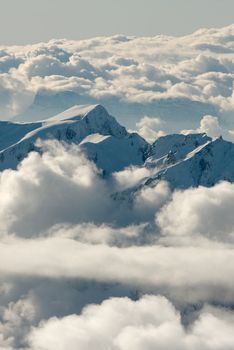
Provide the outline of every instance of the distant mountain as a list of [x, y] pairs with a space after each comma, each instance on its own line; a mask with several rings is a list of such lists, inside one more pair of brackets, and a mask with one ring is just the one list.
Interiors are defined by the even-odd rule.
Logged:
[[36, 139], [54, 139], [68, 143], [77, 144], [98, 167], [103, 171], [103, 175], [107, 176], [116, 171], [120, 171], [129, 166], [135, 166], [146, 167], [150, 172], [150, 176], [140, 181], [130, 192], [134, 193], [144, 186], [152, 186], [160, 180], [168, 181], [172, 188], [181, 188], [196, 187], [200, 185], [211, 186], [222, 180], [234, 182], [234, 144], [221, 138], [212, 139], [205, 134], [191, 134], [187, 135], [175, 134], [160, 137], [151, 145], [136, 133], [130, 133], [122, 126], [100, 105], [83, 105], [73, 107], [44, 121], [29, 123], [20, 123], [0, 122], [0, 171], [9, 168], [16, 168], [20, 161], [27, 156], [30, 151], [39, 151], [35, 146]]
[[[21, 114], [15, 116], [12, 120], [18, 122], [16, 121], [32, 122], [40, 120], [44, 120], [49, 118], [75, 105], [80, 104], [84, 104], [85, 101], [80, 101], [79, 96], [75, 92], [69, 91], [64, 91], [55, 93], [42, 90], [37, 93], [32, 104]], [[90, 102], [85, 102], [86, 103]]]
[[[216, 116], [218, 112], [211, 104], [202, 102], [195, 101], [182, 97], [169, 98], [165, 99], [164, 98], [145, 103], [141, 102], [119, 101], [118, 97], [112, 96], [114, 97], [102, 97], [102, 102], [111, 114], [118, 116], [118, 120], [129, 128], [133, 128], [140, 119], [146, 115], [161, 118], [164, 122], [164, 128], [166, 132], [178, 131], [182, 129], [195, 129], [203, 116], [208, 114]], [[101, 102], [90, 96], [80, 95], [72, 91], [53, 92], [45, 90], [40, 90], [36, 95], [32, 104], [25, 111], [20, 114], [15, 116], [12, 121], [34, 122], [40, 120], [45, 120], [70, 108], [75, 105], [94, 104], [98, 104]]]

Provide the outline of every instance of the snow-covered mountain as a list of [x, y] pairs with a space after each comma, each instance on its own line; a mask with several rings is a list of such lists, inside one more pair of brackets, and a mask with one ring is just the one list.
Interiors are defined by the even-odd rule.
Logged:
[[134, 192], [143, 186], [152, 186], [161, 179], [168, 181], [172, 188], [185, 188], [202, 185], [211, 186], [221, 180], [234, 181], [234, 144], [226, 141], [221, 138], [212, 139], [205, 134], [191, 134], [187, 135], [175, 134], [160, 137], [151, 145], [136, 133], [130, 133], [122, 126], [100, 105], [83, 105], [73, 107], [44, 121], [29, 123], [20, 123], [0, 122], [0, 171], [9, 168], [16, 168], [19, 163], [30, 152], [37, 149], [35, 143], [37, 139], [55, 139], [68, 143], [77, 144], [102, 171], [105, 176], [130, 166], [136, 166], [145, 167], [150, 170], [150, 176], [140, 181], [138, 185], [133, 188]]
[[146, 164], [149, 166], [154, 167], [161, 165], [162, 166], [166, 166], [168, 162], [172, 163], [172, 160], [174, 163], [184, 159], [188, 153], [192, 152], [195, 149], [205, 144], [212, 140], [207, 135], [203, 133], [204, 134], [190, 134], [186, 135], [180, 134], [173, 134], [164, 136], [159, 138], [153, 143], [147, 156]]
[[[147, 184], [163, 179], [169, 182], [173, 188], [183, 188], [196, 187], [200, 185], [210, 187], [222, 180], [233, 182], [234, 180], [234, 143], [223, 140], [222, 137], [213, 140], [204, 135], [198, 134], [196, 135], [189, 135], [184, 138], [188, 140], [184, 144], [184, 145], [177, 148], [177, 143], [171, 147], [171, 150], [165, 155], [158, 159], [153, 161], [153, 167], [156, 164], [153, 177], [147, 180]], [[194, 141], [194, 149], [190, 148], [192, 138]], [[147, 163], [150, 164], [151, 159], [147, 159]]]
[[112, 117], [108, 113], [105, 108], [100, 105], [87, 105], [83, 106], [75, 106], [45, 121], [32, 123], [12, 123], [0, 122], [0, 171], [9, 168], [16, 168], [19, 162], [26, 157], [29, 152], [36, 150], [35, 143], [37, 139], [56, 139], [68, 143], [81, 144], [81, 147], [90, 159], [95, 161], [100, 168], [106, 173], [121, 170], [127, 166], [132, 165], [143, 165], [149, 146], [147, 142], [137, 134], [133, 133], [131, 134]]

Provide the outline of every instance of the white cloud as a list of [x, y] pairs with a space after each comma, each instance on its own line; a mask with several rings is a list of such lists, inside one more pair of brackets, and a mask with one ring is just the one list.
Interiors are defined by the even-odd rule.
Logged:
[[105, 184], [101, 179], [95, 166], [87, 160], [75, 146], [66, 147], [52, 141], [44, 144], [47, 149], [42, 156], [36, 153], [31, 153], [21, 164], [17, 171], [7, 170], [0, 174], [0, 204], [1, 208], [0, 217], [1, 224], [0, 225], [2, 234], [4, 231], [29, 236], [41, 232], [55, 224], [64, 223], [71, 223], [108, 220], [107, 208], [111, 209], [111, 203], [108, 190]]
[[116, 283], [143, 291], [149, 291], [155, 293], [162, 293], [183, 304], [203, 302], [232, 303], [234, 286], [233, 281], [233, 268], [234, 254], [228, 245], [218, 244], [210, 242], [205, 244], [190, 241], [190, 245], [179, 246], [177, 241], [177, 246], [160, 245], [142, 246], [133, 246], [125, 248], [111, 247], [105, 244], [95, 244], [81, 243], [71, 238], [57, 237], [48, 237], [50, 238], [25, 240], [12, 238], [1, 240], [0, 247], [0, 276], [5, 279], [25, 278], [30, 279], [39, 278], [51, 280], [80, 279], [87, 281], [95, 281], [99, 283]]
[[161, 118], [145, 116], [136, 124], [137, 128], [137, 132], [150, 143], [154, 142], [157, 138], [165, 135], [165, 132], [159, 129], [163, 123], [160, 119]]
[[[159, 182], [155, 187], [142, 187], [138, 192], [130, 194], [131, 204], [120, 199], [111, 200], [110, 196], [113, 190], [112, 183], [101, 179], [95, 166], [85, 159], [77, 147], [66, 147], [53, 142], [45, 143], [46, 150], [43, 155], [32, 153], [22, 163], [17, 171], [8, 170], [2, 173], [0, 181], [1, 228], [2, 236], [0, 242], [1, 276], [23, 276], [55, 279], [74, 278], [90, 280], [94, 279], [101, 283], [112, 282], [150, 288], [170, 295], [176, 299], [187, 299], [186, 290], [190, 289], [189, 299], [196, 302], [200, 300], [232, 301], [233, 286], [231, 264], [226, 265], [233, 260], [232, 246], [234, 227], [232, 211], [233, 193], [233, 185], [225, 182], [209, 188], [192, 189], [171, 193], [167, 183]], [[137, 168], [126, 170], [115, 175], [122, 188], [133, 184], [146, 175]], [[160, 238], [160, 231], [154, 226], [152, 220], [156, 212], [157, 223], [165, 238]], [[181, 245], [181, 235], [186, 238]], [[218, 264], [214, 270], [214, 260]], [[127, 177], [132, 177], [130, 183]], [[21, 241], [20, 237], [27, 237]], [[215, 283], [217, 288], [211, 287]], [[14, 234], [15, 238], [8, 235]]]
[[174, 235], [181, 235], [183, 236], [200, 234], [215, 240], [221, 241], [233, 240], [234, 226], [234, 219], [232, 213], [232, 204], [234, 197], [234, 191], [233, 193], [234, 184], [223, 182], [210, 188], [201, 187], [190, 189], [183, 191], [176, 191], [172, 197], [172, 201], [167, 204], [157, 216], [156, 220], [165, 234]]
[[[113, 179], [105, 180], [102, 175], [93, 163], [89, 161], [76, 145], [65, 145], [53, 140], [39, 143], [40, 147], [43, 147], [43, 154], [32, 152], [20, 164], [17, 170], [8, 169], [0, 173], [0, 228], [1, 234], [14, 234], [18, 236], [29, 237], [41, 235], [54, 225], [65, 224], [73, 225], [83, 223], [95, 223], [99, 225], [103, 223], [120, 226], [144, 222], [148, 220], [153, 221], [155, 211], [159, 209], [167, 200], [170, 192], [166, 183], [161, 183], [153, 188], [144, 188], [136, 193], [128, 194], [129, 198], [121, 199], [123, 191], [133, 187], [150, 174], [149, 170], [136, 167], [128, 168], [113, 175]], [[118, 198], [114, 198], [116, 191]]]
[[197, 129], [193, 130], [182, 130], [181, 132], [182, 134], [197, 133], [206, 133], [209, 137], [216, 138], [221, 136], [226, 140], [233, 142], [234, 140], [234, 134], [233, 130], [230, 130], [224, 127], [221, 127], [220, 122], [218, 117], [213, 116], [209, 115], [206, 115], [202, 117], [200, 121], [200, 125]]
[[4, 308], [2, 314], [2, 322], [0, 322], [0, 343], [1, 349], [9, 349], [18, 348], [21, 342], [27, 335], [34, 321], [37, 311], [32, 299], [28, 298], [20, 299], [18, 301], [9, 303], [8, 307]]
[[135, 302], [126, 298], [112, 299], [108, 300], [97, 306], [93, 305], [86, 307], [81, 315], [71, 315], [61, 319], [53, 318], [45, 322], [41, 323], [39, 327], [34, 329], [29, 337], [30, 343], [32, 350], [65, 350], [68, 343], [70, 349], [108, 349], [125, 350], [129, 349], [144, 350], [150, 350], [156, 348], [160, 350], [167, 349], [190, 350], [201, 348], [205, 350], [217, 349], [215, 350], [232, 349], [234, 340], [233, 331], [234, 318], [224, 311], [215, 314], [215, 310], [205, 310], [201, 312], [198, 319], [186, 330], [182, 324], [179, 314], [171, 303], [163, 297], [157, 296], [144, 296], [143, 298]]
[[128, 188], [130, 188], [140, 183], [143, 179], [148, 177], [149, 175], [150, 177], [150, 170], [144, 167], [128, 167], [130, 168], [125, 168], [124, 170], [114, 173], [113, 176], [117, 186], [117, 190], [124, 190]]
[[165, 182], [161, 181], [153, 187], [148, 186], [150, 187], [145, 186], [140, 189], [137, 193], [135, 197], [134, 206], [134, 210], [138, 213], [138, 217], [142, 217], [146, 221], [150, 221], [150, 219], [155, 212], [159, 211], [159, 210], [170, 198], [171, 193], [168, 184]]
[[[22, 47], [6, 47], [0, 51], [0, 86], [5, 87], [15, 81], [15, 86], [3, 90], [10, 95], [6, 109], [5, 102], [0, 100], [0, 111], [3, 119], [25, 110], [32, 100], [27, 98], [28, 94], [33, 97], [41, 88], [53, 91], [73, 91], [78, 93], [79, 99], [83, 104], [88, 99], [104, 103], [111, 100], [115, 102], [114, 107], [117, 115], [126, 114], [118, 106], [121, 102], [133, 108], [131, 116], [136, 112], [138, 117], [142, 117], [147, 113], [159, 113], [161, 118], [168, 117], [186, 121], [169, 101], [167, 110], [161, 106], [161, 100], [180, 98], [203, 103], [199, 108], [194, 104], [194, 115], [200, 115], [216, 110], [218, 114], [232, 122], [227, 116], [234, 110], [232, 91], [234, 67], [233, 60], [233, 46], [230, 39], [233, 34], [233, 26], [212, 30], [202, 30], [188, 36], [179, 38], [160, 36], [150, 38], [124, 37], [122, 41], [115, 37], [99, 38], [77, 41], [55, 40], [45, 43]], [[135, 103], [144, 103], [145, 109], [134, 108]], [[187, 105], [187, 114], [193, 123], [190, 107]], [[153, 135], [149, 136], [152, 140]]]
[[202, 133], [206, 133], [209, 136], [214, 137], [218, 137], [222, 134], [222, 130], [219, 124], [219, 121], [217, 117], [206, 115], [201, 119], [200, 126], [198, 130], [198, 131]]
[[[113, 295], [130, 295], [132, 290], [136, 290], [136, 295], [148, 293], [165, 295], [183, 309], [187, 304], [212, 303], [228, 305], [233, 303], [233, 265], [234, 261], [233, 244], [234, 225], [232, 212], [233, 194], [233, 185], [224, 182], [211, 188], [200, 188], [172, 193], [166, 183], [160, 181], [155, 187], [143, 187], [136, 193], [130, 194], [131, 204], [109, 198], [113, 188], [113, 181], [104, 181], [95, 166], [86, 159], [76, 147], [65, 146], [51, 141], [44, 144], [45, 151], [43, 155], [32, 153], [16, 171], [8, 170], [0, 175], [0, 215], [1, 223], [0, 254], [0, 281], [4, 281], [0, 288], [0, 327], [3, 335], [0, 341], [1, 347], [23, 348], [31, 326], [35, 326], [32, 343], [36, 350], [50, 343], [39, 343], [51, 333], [51, 350], [54, 343], [52, 330], [49, 325], [65, 327], [63, 321], [70, 327], [70, 319], [83, 320], [83, 316], [66, 316], [78, 311], [88, 302], [99, 302]], [[185, 330], [179, 320], [178, 326], [184, 343], [180, 347], [197, 346], [198, 339], [203, 341], [198, 345], [209, 350], [210, 336], [214, 330], [210, 328], [213, 323], [228, 334], [228, 329], [226, 322], [212, 311], [212, 317], [207, 318], [203, 315], [191, 328], [194, 332]], [[158, 340], [154, 335], [158, 332], [157, 327], [153, 331], [151, 340], [146, 321], [142, 321], [147, 331], [138, 338], [125, 331], [132, 325], [121, 328], [120, 333], [124, 335], [118, 343], [119, 348], [156, 346]], [[139, 168], [131, 168], [115, 174], [115, 179], [122, 190], [133, 185], [147, 175]], [[171, 340], [167, 333], [163, 339], [168, 349]], [[156, 212], [158, 228], [151, 222]], [[226, 344], [220, 333], [217, 343]], [[96, 338], [86, 337], [88, 341], [95, 343]], [[53, 316], [64, 318], [60, 319], [45, 320]], [[125, 311], [125, 323], [130, 323]], [[137, 308], [133, 301], [127, 301], [132, 305]], [[67, 338], [58, 343], [67, 342]], [[174, 335], [172, 327], [170, 335]], [[55, 298], [54, 304], [50, 299]], [[98, 307], [102, 311], [102, 305]]]

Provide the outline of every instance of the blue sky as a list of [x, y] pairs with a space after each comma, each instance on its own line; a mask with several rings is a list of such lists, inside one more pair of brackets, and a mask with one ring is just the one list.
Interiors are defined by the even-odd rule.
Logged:
[[101, 35], [110, 35], [119, 33], [132, 35], [143, 36], [160, 34], [181, 35], [189, 33], [201, 27], [219, 27], [234, 23], [234, 0], [117, 0], [30, 0], [0, 0], [1, 9], [0, 14], [0, 44], [24, 44], [48, 40], [52, 38], [66, 38], [77, 39], [91, 37]]

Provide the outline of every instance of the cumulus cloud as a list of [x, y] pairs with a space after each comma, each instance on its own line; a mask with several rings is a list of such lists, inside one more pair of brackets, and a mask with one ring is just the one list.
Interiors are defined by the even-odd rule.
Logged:
[[9, 53], [3, 50], [0, 50], [0, 73], [7, 73], [12, 68], [18, 68], [18, 66], [24, 61], [20, 58], [16, 58], [15, 55], [7, 54]]
[[[217, 114], [232, 123], [230, 116], [233, 110], [233, 71], [234, 67], [232, 54], [234, 49], [230, 40], [233, 35], [233, 26], [212, 30], [202, 30], [181, 38], [158, 36], [150, 38], [142, 38], [121, 36], [121, 40], [112, 37], [91, 39], [78, 41], [54, 40], [44, 43], [22, 47], [5, 47], [0, 50], [0, 84], [3, 88], [3, 93], [9, 94], [7, 110], [4, 103], [0, 98], [0, 111], [3, 119], [23, 112], [32, 102], [33, 98], [42, 88], [51, 92], [64, 91], [72, 91], [78, 95], [77, 99], [82, 103], [99, 102], [110, 105], [117, 116], [139, 119], [145, 115], [157, 115], [162, 119], [166, 118], [168, 130], [170, 128], [168, 120], [175, 126], [174, 120], [182, 120], [192, 127], [199, 117], [206, 114]], [[153, 138], [152, 130], [156, 129], [145, 125], [142, 131], [146, 137]], [[19, 83], [6, 90], [4, 86], [11, 85], [13, 81]], [[42, 118], [38, 110], [36, 118]], [[138, 106], [139, 102], [143, 104], [144, 108]], [[183, 109], [179, 109], [179, 104], [183, 104]], [[129, 126], [134, 126], [130, 120]], [[163, 101], [167, 101], [166, 108]], [[126, 108], [120, 107], [121, 103]]]
[[200, 124], [199, 132], [204, 133], [205, 133], [209, 136], [214, 137], [218, 137], [221, 135], [222, 131], [222, 130], [219, 124], [218, 118], [216, 117], [211, 116], [207, 115], [202, 118]]
[[165, 132], [159, 129], [163, 123], [160, 119], [161, 118], [145, 116], [136, 124], [137, 128], [137, 132], [149, 142], [151, 143], [154, 142], [157, 138], [165, 135]]
[[234, 222], [232, 214], [233, 188], [233, 184], [225, 182], [222, 182], [210, 188], [201, 187], [189, 189], [184, 191], [176, 191], [172, 197], [172, 201], [167, 204], [156, 217], [156, 221], [160, 226], [164, 234], [175, 235], [194, 235], [198, 234], [223, 242], [227, 240], [233, 240]]
[[158, 211], [169, 199], [171, 194], [169, 186], [166, 182], [161, 181], [159, 183], [152, 187], [142, 187], [136, 194], [134, 202], [134, 206], [133, 209], [138, 213], [138, 217], [144, 218], [145, 221], [150, 221], [151, 218], [154, 213]]
[[209, 136], [213, 138], [216, 138], [221, 136], [226, 140], [234, 142], [234, 134], [233, 130], [230, 130], [225, 127], [222, 127], [220, 124], [219, 118], [214, 116], [208, 115], [206, 115], [201, 118], [199, 127], [197, 129], [193, 130], [182, 130], [181, 132], [182, 134], [197, 133], [205, 133]]
[[19, 348], [20, 344], [22, 345], [22, 341], [27, 335], [33, 323], [34, 325], [35, 316], [37, 311], [32, 299], [28, 298], [22, 298], [15, 302], [10, 302], [8, 306], [2, 310], [2, 322], [0, 322], [0, 334], [1, 332], [0, 341], [0, 346], [4, 349], [8, 349]]
[[1, 232], [8, 232], [20, 234], [24, 236], [31, 235], [35, 232], [41, 232], [52, 225], [66, 222], [73, 223], [83, 221], [105, 221], [108, 205], [111, 209], [111, 203], [109, 199], [109, 193], [103, 181], [102, 181], [94, 164], [90, 163], [75, 146], [67, 148], [53, 141], [44, 144], [45, 150], [41, 156], [37, 153], [30, 153], [29, 157], [24, 160], [17, 171], [7, 170], [0, 174], [1, 212], [0, 211], [1, 223]]
[[93, 305], [86, 307], [81, 315], [71, 315], [62, 319], [54, 318], [40, 324], [40, 326], [32, 331], [29, 337], [29, 341], [32, 349], [36, 350], [40, 349], [45, 350], [66, 349], [68, 343], [71, 350], [80, 349], [103, 349], [109, 348], [119, 350], [125, 350], [132, 348], [139, 350], [149, 350], [154, 348], [161, 349], [183, 349], [190, 350], [201, 347], [205, 350], [214, 349], [232, 349], [234, 338], [232, 330], [234, 321], [232, 313], [224, 312], [215, 313], [215, 310], [203, 310], [200, 314], [198, 318], [189, 329], [185, 329], [181, 322], [180, 315], [171, 303], [163, 297], [155, 296], [144, 296], [143, 298], [135, 302], [126, 298], [120, 299], [111, 299], [104, 302], [100, 306]]

